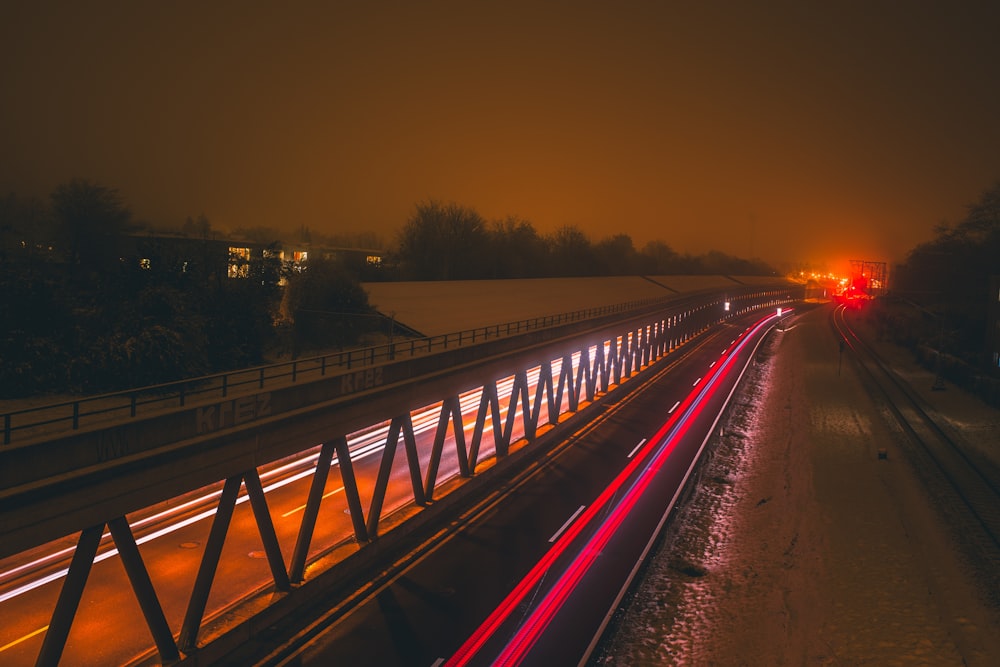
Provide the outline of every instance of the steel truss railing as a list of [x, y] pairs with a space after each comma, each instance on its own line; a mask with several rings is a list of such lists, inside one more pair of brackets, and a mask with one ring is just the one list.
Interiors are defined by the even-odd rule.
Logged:
[[5, 412], [0, 415], [5, 446], [19, 437], [29, 437], [41, 429], [59, 428], [73, 430], [108, 419], [134, 418], [153, 409], [182, 406], [207, 397], [220, 397], [318, 378], [343, 371], [367, 367], [393, 360], [438, 352], [538, 330], [615, 314], [622, 314], [678, 300], [677, 296], [639, 300], [481, 327], [433, 336], [410, 339], [222, 373]]
[[[576, 413], [716, 323], [745, 311], [786, 304], [794, 300], [787, 291], [765, 291], [741, 298], [742, 308], [724, 314], [718, 298], [682, 311], [649, 316], [644, 323], [594, 336], [581, 336], [573, 351], [514, 372], [512, 389], [507, 397], [499, 390], [496, 378], [484, 378], [471, 440], [466, 444], [466, 426], [458, 392], [442, 397], [429, 460], [422, 470], [411, 410], [386, 416], [389, 426], [368, 511], [363, 506], [346, 433], [322, 443], [290, 561], [286, 568], [257, 467], [226, 477], [177, 640], [172, 634], [125, 515], [111, 517], [103, 524], [82, 529], [36, 664], [56, 665], [60, 660], [106, 525], [120, 554], [133, 592], [141, 608], [161, 661], [167, 663], [198, 651], [207, 603], [241, 486], [245, 487], [270, 569], [273, 591], [284, 593], [306, 583], [306, 568], [312, 554], [314, 562], [324, 554], [310, 552], [330, 469], [339, 469], [352, 524], [353, 539], [359, 552], [377, 540], [400, 437], [403, 441], [413, 507], [424, 508], [435, 498], [435, 490], [443, 481], [438, 472], [450, 429], [455, 444], [460, 478], [475, 477], [486, 429], [491, 425], [495, 463], [509, 457], [519, 414], [525, 447], [537, 441], [540, 427], [559, 423], [561, 417]], [[528, 373], [538, 367], [538, 379], [532, 395]], [[548, 422], [539, 424], [544, 406]], [[506, 398], [506, 411], [500, 408]]]

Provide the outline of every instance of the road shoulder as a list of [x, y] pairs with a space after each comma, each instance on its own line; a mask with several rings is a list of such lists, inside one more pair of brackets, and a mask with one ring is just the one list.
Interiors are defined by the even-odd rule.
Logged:
[[800, 315], [784, 332], [776, 332], [770, 348], [741, 393], [699, 485], [648, 571], [629, 608], [618, 624], [630, 638], [619, 636], [605, 647], [598, 664], [798, 665], [803, 664], [895, 664], [988, 665], [999, 653], [997, 610], [986, 605], [944, 522], [908, 462], [896, 435], [876, 410], [848, 360], [842, 360], [823, 307]]

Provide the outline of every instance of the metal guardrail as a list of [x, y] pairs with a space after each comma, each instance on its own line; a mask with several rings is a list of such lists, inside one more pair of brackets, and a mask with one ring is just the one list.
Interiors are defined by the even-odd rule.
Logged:
[[679, 295], [658, 297], [499, 324], [429, 337], [417, 338], [245, 369], [50, 404], [3, 413], [3, 444], [11, 444], [16, 434], [26, 439], [36, 435], [79, 429], [83, 425], [93, 425], [105, 420], [129, 418], [158, 409], [182, 407], [192, 400], [222, 397], [310, 379], [317, 379], [342, 370], [350, 370], [395, 360], [400, 357], [434, 353], [456, 347], [483, 343], [490, 340], [675, 301]]

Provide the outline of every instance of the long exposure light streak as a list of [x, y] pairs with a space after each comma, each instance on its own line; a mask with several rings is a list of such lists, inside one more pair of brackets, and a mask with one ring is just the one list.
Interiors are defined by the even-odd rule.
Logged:
[[[216, 510], [214, 506], [221, 494], [221, 489], [213, 489], [163, 511], [133, 519], [129, 526], [136, 532], [167, 522], [164, 526], [136, 537], [136, 544], [141, 545], [170, 534], [214, 516]], [[288, 462], [267, 468], [260, 473], [262, 480], [280, 478], [263, 487], [265, 494], [312, 476], [319, 456], [318, 448], [312, 448]], [[385, 448], [390, 423], [385, 422], [356, 431], [348, 437], [352, 461], [356, 462], [378, 454]], [[38, 572], [61, 561], [65, 562], [75, 551], [75, 546], [54, 550], [38, 558], [0, 572], [0, 582], [11, 581], [32, 571]], [[65, 577], [69, 567], [58, 567], [53, 571], [40, 575], [21, 585], [0, 593], [0, 604]], [[419, 436], [436, 428], [441, 401], [413, 411], [414, 434]], [[497, 381], [497, 393], [500, 404], [500, 415], [503, 420], [508, 412], [507, 403], [514, 384], [514, 376], [508, 376]], [[476, 411], [483, 389], [479, 388], [461, 394], [459, 398], [463, 415]], [[95, 564], [118, 555], [118, 549], [110, 544], [110, 532], [105, 531], [101, 538], [103, 549], [94, 559]], [[542, 367], [536, 365], [527, 372], [530, 387], [535, 388]], [[562, 368], [562, 358], [556, 358], [550, 362], [553, 375], [557, 378]], [[240, 505], [249, 499], [244, 489], [235, 502]], [[581, 353], [577, 352], [572, 355], [573, 368], [577, 368]], [[484, 457], [493, 453], [492, 445], [488, 445], [480, 452]], [[484, 434], [493, 432], [492, 423], [488, 419], [483, 430]], [[465, 431], [474, 430], [475, 424], [463, 419]], [[183, 516], [197, 507], [210, 506], [189, 516]], [[519, 403], [515, 408], [515, 419], [522, 414]], [[561, 414], [569, 397], [564, 396], [563, 405], [557, 407]], [[334, 455], [331, 465], [337, 465], [337, 459]], [[588, 350], [592, 359], [594, 346]], [[294, 474], [288, 471], [302, 469]]]
[[[326, 506], [335, 518], [314, 540], [306, 518], [301, 527], [286, 518], [308, 508], [313, 523], [322, 500], [345, 490], [337, 484], [361, 483], [361, 498], [355, 485], [347, 502], [355, 527], [370, 511], [369, 523], [420, 502], [420, 471], [425, 470], [427, 489], [461, 475], [476, 475], [476, 464], [531, 444], [536, 435], [564, 422], [564, 412], [581, 410], [654, 362], [701, 333], [702, 329], [662, 340], [663, 330], [657, 325], [646, 325], [644, 329], [634, 330], [552, 358], [542, 358], [516, 367], [516, 374], [500, 378], [478, 378], [479, 388], [443, 395], [424, 391], [426, 399], [441, 399], [421, 407], [405, 404], [391, 414], [372, 414], [372, 418], [386, 420], [346, 435], [340, 430], [322, 434], [322, 443], [290, 441], [281, 458], [265, 463], [256, 461], [226, 470], [226, 511], [251, 499], [240, 482], [245, 475], [249, 490], [262, 489], [270, 500], [262, 507], [255, 502], [254, 509], [275, 579], [274, 526], [264, 526], [265, 519], [279, 528], [277, 547], [297, 530], [300, 543], [295, 547], [299, 565], [352, 538], [341, 517], [339, 501]], [[658, 469], [666, 464], [666, 456], [658, 466], [650, 448], [659, 439], [665, 423], [650, 440], [644, 438], [632, 449], [625, 464], [633, 476], [601, 494], [602, 514], [595, 520], [594, 506], [581, 505], [548, 540], [555, 545], [566, 543], [570, 535], [578, 543], [586, 541], [593, 548], [588, 561], [571, 549], [562, 553], [552, 571], [542, 574], [548, 581], [534, 585], [529, 606], [522, 601], [521, 615], [505, 620], [502, 637], [489, 638], [490, 652], [503, 645], [512, 631], [516, 633], [504, 650], [509, 659], [518, 660], [530, 651], [538, 636], [524, 629], [537, 627], [541, 633], [581, 581], [588, 580], [587, 570], [627, 517]], [[172, 550], [194, 548], [201, 544], [201, 534], [219, 511], [223, 484], [221, 480], [134, 511], [121, 507], [115, 517], [105, 519], [117, 530], [116, 520], [134, 531], [121, 546], [145, 545], [182, 530], [181, 535], [142, 549], [154, 578], [161, 576], [164, 562], [170, 562]], [[75, 572], [82, 551], [79, 546], [62, 547], [76, 535], [71, 534], [8, 560], [14, 566], [0, 571], [0, 604], [71, 575], [70, 558]], [[335, 443], [345, 464], [367, 460], [356, 472], [325, 481], [323, 490], [314, 482], [306, 505], [298, 505], [310, 478], [316, 478], [322, 450], [324, 481], [328, 470], [341, 464], [330, 450]], [[85, 558], [94, 565], [120, 556], [110, 530], [100, 535], [96, 555], [94, 527], [86, 527], [83, 536], [91, 536]], [[227, 596], [240, 596], [257, 582], [257, 570], [245, 569], [245, 575], [228, 582]], [[212, 530], [215, 545], [239, 543], [259, 537], [251, 526], [229, 536], [216, 534], [217, 521]], [[683, 408], [672, 422], [686, 426], [703, 407], [685, 400]], [[707, 377], [696, 380], [693, 387], [707, 391], [714, 383]], [[173, 605], [183, 592], [172, 586], [165, 600]], [[202, 568], [221, 564], [218, 553], [213, 558], [202, 556]], [[471, 431], [474, 437], [467, 453], [461, 437]], [[442, 441], [457, 450], [442, 459]], [[84, 568], [77, 595], [79, 601], [88, 571]], [[112, 564], [101, 566], [101, 588]], [[373, 490], [368, 487], [378, 467], [378, 482]], [[403, 422], [406, 431], [387, 441]], [[405, 434], [406, 457], [398, 455]], [[90, 521], [100, 527], [102, 518], [100, 513]], [[158, 603], [156, 590], [145, 597]], [[31, 563], [18, 563], [19, 559], [39, 557]], [[534, 621], [520, 625], [524, 613]], [[44, 632], [41, 628], [15, 642]], [[622, 540], [616, 539], [610, 548], [619, 549]], [[142, 591], [133, 583], [132, 590], [141, 597]], [[50, 586], [42, 592], [43, 597], [54, 592]], [[245, 505], [240, 518], [249, 519]], [[37, 593], [23, 603], [32, 605]], [[534, 607], [541, 597], [543, 606]]]
[[[495, 634], [520, 608], [525, 599], [540, 583], [554, 564], [598, 517], [606, 515], [586, 543], [579, 548], [570, 564], [523, 621], [492, 664], [506, 666], [519, 664], [569, 596], [669, 458], [676, 445], [703, 408], [705, 401], [732, 367], [735, 352], [750, 339], [750, 335], [768, 325], [776, 316], [770, 315], [755, 323], [734, 340], [723, 354], [723, 362], [716, 367], [698, 391], [693, 391], [680, 403], [681, 409], [674, 414], [677, 404], [671, 410], [672, 415], [650, 440], [639, 456], [635, 457], [572, 526], [567, 529], [553, 546], [447, 662], [445, 667], [461, 667], [480, 657], [478, 653]], [[623, 488], [625, 492], [615, 501]]]

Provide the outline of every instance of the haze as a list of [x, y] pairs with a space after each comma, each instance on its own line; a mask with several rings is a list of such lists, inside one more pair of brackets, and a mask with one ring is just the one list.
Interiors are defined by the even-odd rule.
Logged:
[[943, 221], [955, 222], [1000, 175], [1000, 45], [1000, 5], [994, 2], [700, 3], [645, 2], [361, 3], [333, 2], [0, 2], [0, 193], [47, 196], [55, 185], [79, 176], [118, 189], [139, 220], [170, 226], [203, 212], [215, 227], [306, 227], [327, 233], [377, 231], [389, 241], [421, 200], [454, 201], [491, 218], [519, 215], [544, 234], [574, 224], [595, 239], [627, 232], [638, 246], [656, 238], [687, 254], [716, 250], [737, 256], [846, 270], [849, 258], [896, 262]]

